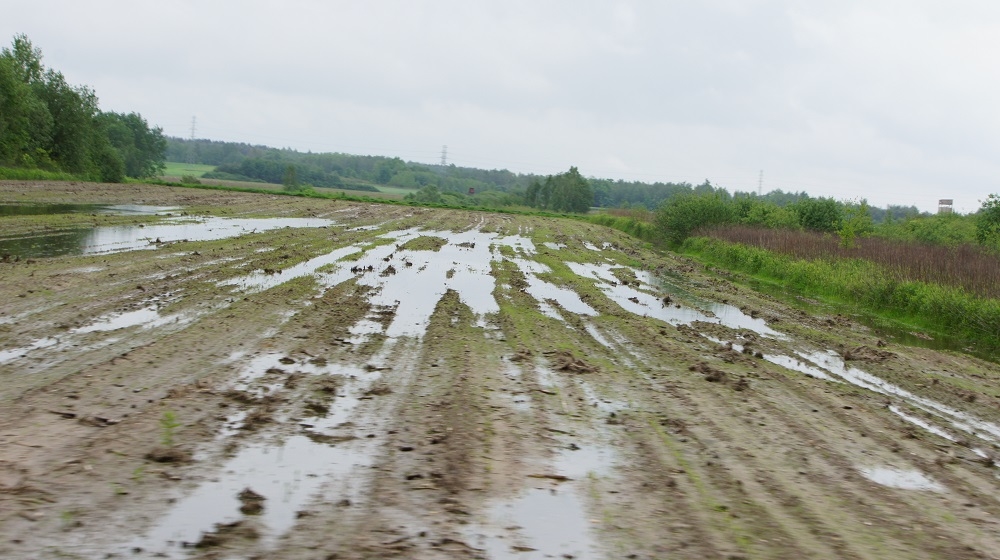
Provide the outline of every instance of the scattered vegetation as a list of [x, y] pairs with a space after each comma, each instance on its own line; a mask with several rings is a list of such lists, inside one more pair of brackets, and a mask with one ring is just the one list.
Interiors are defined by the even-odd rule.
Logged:
[[161, 444], [165, 447], [173, 447], [174, 443], [174, 434], [176, 429], [181, 425], [177, 420], [176, 415], [173, 411], [168, 410], [163, 413], [160, 421], [161, 431]]

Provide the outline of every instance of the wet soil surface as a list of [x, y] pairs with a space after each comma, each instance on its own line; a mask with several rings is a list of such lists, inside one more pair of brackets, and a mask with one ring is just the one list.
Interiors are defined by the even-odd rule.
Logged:
[[[691, 261], [652, 249], [618, 232], [575, 221], [151, 186], [0, 182], [0, 206], [131, 205], [157, 212], [5, 212], [0, 240], [26, 239], [0, 261], [0, 558], [442, 558], [995, 558], [1000, 556], [1000, 367], [959, 353], [888, 344], [848, 317], [807, 313], [710, 274]], [[44, 257], [45, 243], [68, 232], [79, 251]]]

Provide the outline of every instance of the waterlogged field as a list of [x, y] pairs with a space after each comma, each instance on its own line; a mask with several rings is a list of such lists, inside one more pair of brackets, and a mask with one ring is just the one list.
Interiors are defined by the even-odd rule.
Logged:
[[[839, 558], [993, 558], [1000, 549], [1000, 469], [1000, 369], [992, 362], [883, 340], [846, 316], [801, 311], [709, 274], [686, 259], [654, 251], [620, 232], [577, 221], [148, 186], [0, 183], [0, 206], [18, 205], [0, 218], [0, 511], [0, 556], [7, 558]], [[88, 205], [81, 211], [41, 209], [54, 203]]]

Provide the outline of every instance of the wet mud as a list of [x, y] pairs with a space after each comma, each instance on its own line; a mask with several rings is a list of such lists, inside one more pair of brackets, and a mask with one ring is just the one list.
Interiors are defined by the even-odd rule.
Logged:
[[[620, 233], [577, 221], [162, 187], [0, 182], [0, 217], [20, 250], [0, 263], [0, 558], [510, 558], [995, 558], [1000, 547], [1000, 367], [959, 352], [897, 344], [842, 315], [799, 308], [712, 275], [682, 257], [652, 249]], [[63, 242], [71, 251], [45, 250]]]

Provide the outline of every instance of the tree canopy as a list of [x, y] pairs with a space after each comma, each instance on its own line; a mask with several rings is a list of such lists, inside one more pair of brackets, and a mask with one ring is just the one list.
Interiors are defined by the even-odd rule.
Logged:
[[68, 83], [61, 72], [44, 67], [41, 50], [33, 45], [25, 35], [16, 35], [11, 47], [0, 50], [0, 166], [34, 168], [71, 173], [92, 179], [119, 183], [126, 176], [139, 178], [153, 176], [163, 169], [166, 141], [159, 127], [152, 127], [137, 113], [122, 114], [100, 112], [96, 92], [85, 86], [74, 86]]
[[569, 171], [556, 175], [547, 177], [544, 182], [534, 181], [528, 188], [525, 194], [525, 202], [530, 206], [542, 209], [564, 212], [571, 212], [586, 213], [594, 201], [594, 193], [588, 181], [583, 178], [576, 167], [571, 167]]

